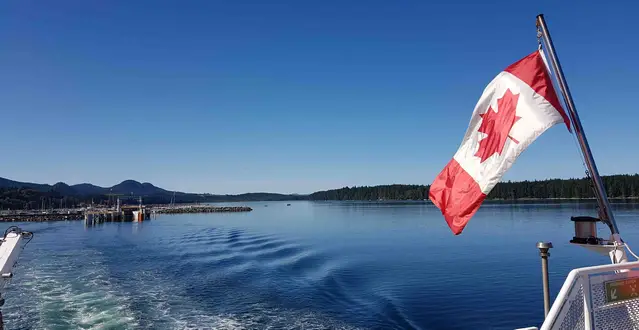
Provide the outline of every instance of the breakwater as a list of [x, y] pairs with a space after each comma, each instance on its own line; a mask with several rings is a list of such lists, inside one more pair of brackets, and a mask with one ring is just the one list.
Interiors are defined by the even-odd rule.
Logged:
[[75, 212], [73, 213], [36, 213], [14, 214], [0, 214], [0, 222], [35, 222], [56, 221], [79, 220], [84, 219], [84, 212]]
[[197, 213], [205, 213], [228, 212], [248, 212], [252, 211], [252, 208], [244, 206], [188, 206], [184, 207], [180, 207], [158, 208], [154, 209], [154, 212], [160, 214], [174, 214]]
[[[116, 212], [112, 209], [99, 207], [88, 209], [65, 209], [44, 211], [40, 210], [10, 211], [0, 211], [0, 222], [37, 222], [56, 221], [85, 220], [86, 215], [94, 215], [101, 219], [112, 219], [109, 221], [125, 221], [126, 216], [117, 217], [117, 220], [112, 214], [109, 218], [110, 214]], [[219, 206], [197, 205], [167, 206], [168, 205], [154, 205], [145, 208], [144, 214], [173, 214], [235, 212], [251, 212], [252, 208], [245, 206]], [[137, 207], [122, 206], [123, 211], [137, 210]]]

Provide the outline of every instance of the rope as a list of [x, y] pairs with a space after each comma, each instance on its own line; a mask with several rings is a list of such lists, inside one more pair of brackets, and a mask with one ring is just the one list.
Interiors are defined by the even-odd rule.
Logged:
[[638, 260], [639, 260], [639, 257], [630, 249], [629, 245], [625, 242], [623, 243], [625, 244], [627, 251], [628, 249], [628, 252]]
[[[572, 136], [575, 147], [585, 173], [586, 178], [589, 179], [591, 189], [596, 198], [597, 195], [591, 175], [586, 164], [585, 156], [582, 152], [577, 136], [577, 131], [572, 116], [569, 116], [572, 127], [572, 131], [570, 135]], [[551, 80], [552, 85], [555, 90], [559, 90], [563, 97], [560, 101], [564, 109], [568, 109], [567, 104], [567, 96], [561, 88], [557, 88], [555, 81], [557, 81], [556, 72], [554, 72], [550, 66], [546, 64], [547, 70], [550, 76], [556, 78]], [[542, 35], [541, 30], [538, 26], [537, 31], [537, 35], [539, 47], [541, 51], [542, 43], [541, 39]]]

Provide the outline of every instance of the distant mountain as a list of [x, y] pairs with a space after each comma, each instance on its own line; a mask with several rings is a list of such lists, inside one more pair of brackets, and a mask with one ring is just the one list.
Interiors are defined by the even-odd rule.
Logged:
[[65, 183], [61, 182], [59, 182], [55, 184], [48, 190], [53, 190], [57, 192], [62, 195], [68, 196], [72, 196], [77, 195], [77, 193], [75, 189]]
[[172, 194], [173, 193], [157, 187], [150, 183], [143, 183], [133, 180], [125, 180], [118, 184], [111, 187], [101, 187], [87, 183], [78, 184], [70, 186], [63, 182], [59, 182], [53, 185], [14, 181], [6, 178], [0, 178], [0, 188], [26, 188], [44, 192], [52, 191], [53, 190], [63, 195], [105, 195], [111, 193], [115, 194], [138, 195]]
[[87, 183], [83, 183], [81, 184], [77, 184], [72, 186], [72, 187], [78, 195], [99, 195], [108, 193], [108, 189], [91, 184]]
[[0, 188], [27, 188], [36, 190], [41, 191], [46, 191], [50, 190], [52, 186], [51, 186], [47, 184], [40, 184], [24, 182], [20, 182], [11, 180], [4, 178], [0, 178]]
[[141, 183], [137, 181], [133, 180], [126, 180], [110, 188], [111, 193], [121, 194], [144, 195], [170, 194], [173, 193], [155, 186], [150, 183]]
[[[148, 182], [142, 183], [129, 179], [110, 187], [102, 187], [87, 183], [78, 184], [70, 186], [63, 182], [59, 182], [53, 185], [14, 181], [4, 178], [0, 178], [0, 188], [25, 188], [34, 190], [45, 193], [53, 192], [60, 196], [69, 196], [83, 198], [91, 196], [96, 197], [103, 196], [106, 200], [106, 195], [111, 194], [130, 196], [142, 196], [146, 203], [168, 203], [173, 199], [178, 203], [209, 202], [255, 201], [299, 200], [307, 198], [303, 195], [292, 195], [269, 193], [248, 193], [236, 195], [224, 195], [204, 194], [177, 192], [169, 191], [158, 187]], [[102, 198], [98, 198], [94, 200], [97, 202]]]

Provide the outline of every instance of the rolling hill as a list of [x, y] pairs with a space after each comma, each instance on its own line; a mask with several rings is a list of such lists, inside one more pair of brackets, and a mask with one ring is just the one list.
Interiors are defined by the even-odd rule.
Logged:
[[306, 199], [306, 196], [300, 195], [293, 195], [270, 193], [249, 193], [234, 195], [223, 195], [177, 192], [175, 192], [160, 188], [148, 182], [141, 183], [137, 181], [129, 179], [110, 187], [102, 187], [87, 183], [71, 185], [61, 182], [51, 185], [16, 181], [4, 178], [0, 178], [0, 187], [5, 189], [16, 188], [29, 189], [45, 193], [54, 192], [61, 196], [79, 197], [100, 196], [104, 197], [110, 194], [139, 197], [140, 196], [144, 198], [145, 202], [152, 203], [168, 203], [175, 195], [175, 202], [179, 203], [184, 202], [214, 202], [237, 201], [259, 201], [294, 200]]

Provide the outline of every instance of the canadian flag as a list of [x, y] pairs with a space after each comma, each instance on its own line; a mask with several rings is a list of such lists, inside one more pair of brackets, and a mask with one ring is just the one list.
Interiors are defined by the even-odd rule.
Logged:
[[475, 107], [467, 131], [457, 152], [435, 179], [429, 190], [429, 198], [441, 211], [454, 235], [460, 234], [470, 219], [476, 212], [489, 193], [522, 152], [538, 137], [553, 125], [564, 122], [570, 132], [570, 121], [562, 107], [553, 86], [541, 48], [511, 65], [499, 74], [488, 84]]

